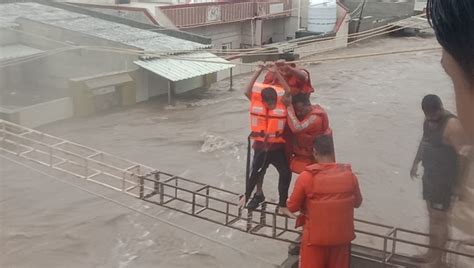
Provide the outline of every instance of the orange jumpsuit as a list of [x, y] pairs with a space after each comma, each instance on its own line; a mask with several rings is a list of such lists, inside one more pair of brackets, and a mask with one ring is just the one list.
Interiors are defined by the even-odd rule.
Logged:
[[333, 163], [322, 163], [308, 166], [298, 177], [292, 194], [287, 203], [287, 208], [292, 212], [300, 211], [302, 214], [297, 221], [298, 225], [303, 225], [303, 233], [301, 243], [299, 264], [301, 268], [350, 268], [350, 243], [355, 238], [353, 212], [362, 202], [362, 197], [356, 176], [352, 172], [349, 165], [345, 165]]
[[332, 135], [332, 131], [329, 127], [329, 121], [326, 112], [318, 105], [312, 105], [312, 111], [307, 114], [301, 121], [298, 119], [292, 106], [288, 107], [288, 117], [287, 122], [292, 134], [292, 155], [290, 159], [290, 167], [293, 172], [298, 174], [305, 170], [306, 166], [314, 163], [313, 152], [313, 143], [315, 138], [320, 135], [325, 134]]

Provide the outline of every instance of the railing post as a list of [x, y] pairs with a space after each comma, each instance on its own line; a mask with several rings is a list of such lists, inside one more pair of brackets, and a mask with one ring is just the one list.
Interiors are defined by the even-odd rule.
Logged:
[[260, 224], [262, 227], [266, 225], [266, 205], [268, 205], [264, 202], [265, 203], [262, 203], [261, 207]]
[[225, 225], [227, 226], [229, 222], [229, 206], [230, 206], [228, 202], [226, 204], [226, 210]]
[[275, 238], [276, 238], [277, 232], [276, 233], [277, 227], [277, 217], [278, 207], [277, 207], [274, 212], [272, 216], [272, 237]]
[[175, 190], [174, 193], [175, 191], [174, 197], [177, 198], [178, 196], [178, 177], [176, 177], [175, 180]]
[[160, 191], [159, 189], [160, 195], [159, 193], [160, 204], [163, 204], [164, 202], [164, 184], [159, 182], [158, 181], [159, 185]]
[[155, 193], [160, 193], [159, 183], [160, 179], [160, 175], [159, 172], [156, 172], [154, 175], [154, 189]]
[[247, 209], [247, 230], [245, 231], [249, 232], [250, 232], [250, 231], [252, 227], [253, 215], [253, 211], [249, 209]]
[[209, 198], [210, 190], [208, 186], [206, 189], [206, 208], [209, 208]]
[[[242, 217], [242, 212], [244, 208], [242, 208], [246, 205], [244, 203], [244, 206], [239, 206], [238, 209], [238, 215], [237, 215], [239, 219]], [[245, 198], [244, 195], [240, 195], [239, 198], [238, 204], [240, 204], [240, 200], [243, 198]]]
[[124, 170], [122, 173], [122, 192], [126, 192], [126, 177], [127, 171]]
[[144, 177], [142, 176], [137, 177], [139, 178], [139, 197], [140, 199], [144, 199]]
[[397, 229], [396, 227], [393, 233], [393, 236], [394, 238], [392, 242], [392, 256], [394, 256], [396, 251], [396, 243], [397, 233]]
[[192, 198], [192, 215], [196, 214], [195, 213], [196, 200], [196, 196], [194, 192], [193, 191]]

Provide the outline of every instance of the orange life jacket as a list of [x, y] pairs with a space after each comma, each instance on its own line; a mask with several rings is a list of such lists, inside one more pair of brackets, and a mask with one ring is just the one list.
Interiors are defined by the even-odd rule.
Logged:
[[[282, 137], [286, 122], [287, 116], [287, 107], [282, 103], [282, 98], [285, 92], [281, 87], [274, 85], [262, 84], [256, 83], [252, 91], [250, 110], [250, 119], [252, 135], [253, 140], [271, 143], [285, 143], [285, 141]], [[266, 105], [262, 102], [261, 90], [268, 87], [274, 88], [277, 93], [277, 98], [276, 107], [271, 110], [267, 109]]]
[[316, 115], [318, 119], [312, 125], [307, 131], [296, 133], [294, 133], [292, 138], [293, 142], [292, 152], [294, 154], [292, 158], [290, 163], [290, 167], [293, 172], [298, 174], [305, 170], [308, 165], [315, 163], [313, 155], [313, 144], [316, 137], [320, 135], [325, 134], [332, 136], [332, 131], [329, 127], [329, 123], [327, 114], [323, 108], [318, 105], [314, 105], [312, 111], [304, 118], [308, 118], [312, 115]]
[[354, 216], [356, 181], [351, 169], [350, 165], [340, 164], [332, 163], [334, 164], [315, 164], [307, 167], [306, 171], [311, 172], [313, 176], [312, 185], [312, 189], [308, 190], [305, 212], [305, 232], [308, 232], [310, 245], [327, 246], [341, 245], [349, 243], [355, 238], [354, 225]]
[[304, 117], [307, 118], [313, 115], [317, 115], [317, 120], [305, 131], [293, 134], [293, 153], [298, 156], [308, 157], [312, 158], [313, 154], [313, 144], [316, 137], [320, 135], [325, 134], [325, 132], [329, 127], [328, 117], [327, 114], [322, 107], [318, 105], [314, 105], [311, 112]]

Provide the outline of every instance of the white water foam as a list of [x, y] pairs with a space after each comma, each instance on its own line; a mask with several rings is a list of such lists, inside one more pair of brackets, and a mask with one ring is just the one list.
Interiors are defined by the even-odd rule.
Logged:
[[223, 137], [211, 134], [206, 133], [202, 135], [202, 136], [204, 140], [199, 152], [205, 153], [209, 153], [217, 151], [221, 151], [226, 149], [230, 149], [234, 151], [238, 150], [237, 145], [237, 143], [231, 141]]

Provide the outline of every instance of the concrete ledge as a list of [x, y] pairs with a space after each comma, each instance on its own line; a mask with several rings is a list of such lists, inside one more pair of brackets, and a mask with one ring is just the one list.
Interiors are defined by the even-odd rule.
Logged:
[[46, 124], [65, 119], [69, 118], [73, 116], [73, 103], [71, 98], [67, 97], [32, 105], [16, 109], [2, 109], [0, 112], [1, 117], [7, 120], [24, 126], [34, 128]]

